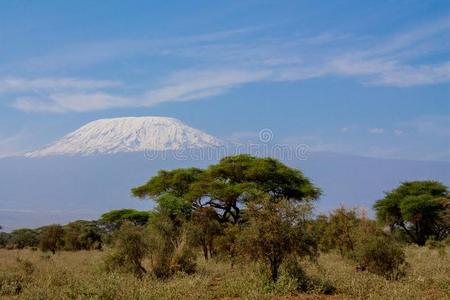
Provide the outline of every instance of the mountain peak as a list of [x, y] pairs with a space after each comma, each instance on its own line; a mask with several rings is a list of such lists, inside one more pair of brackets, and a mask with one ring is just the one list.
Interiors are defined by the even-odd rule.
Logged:
[[221, 140], [194, 128], [190, 127], [179, 120], [174, 118], [149, 116], [147, 117], [126, 117], [107, 119], [100, 119], [89, 123], [41, 149], [24, 154], [28, 157], [34, 157], [56, 155], [77, 155], [110, 154], [128, 152], [155, 151], [176, 150], [194, 148], [201, 148], [219, 146], [224, 144]]

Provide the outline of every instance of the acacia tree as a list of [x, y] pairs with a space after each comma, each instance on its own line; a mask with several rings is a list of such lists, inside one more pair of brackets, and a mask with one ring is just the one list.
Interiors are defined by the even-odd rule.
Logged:
[[246, 214], [248, 218], [248, 223], [245, 227], [242, 234], [246, 252], [255, 260], [259, 260], [265, 263], [269, 266], [272, 280], [276, 281], [278, 277], [278, 270], [282, 263], [287, 257], [292, 256], [302, 257], [306, 256], [315, 257], [317, 254], [317, 247], [313, 233], [308, 228], [312, 207], [307, 204], [296, 204], [284, 199], [274, 203], [269, 197], [263, 197], [262, 200], [252, 201], [249, 205]]
[[184, 169], [178, 169], [171, 171], [160, 171], [157, 176], [153, 177], [145, 184], [132, 190], [133, 195], [142, 198], [148, 197], [157, 201], [159, 197], [168, 194], [184, 199], [196, 209], [204, 207], [211, 207], [216, 211], [221, 222], [227, 222], [238, 223], [241, 219], [241, 210], [247, 202], [261, 192], [266, 193], [272, 200], [287, 199], [294, 202], [314, 200], [320, 195], [320, 190], [313, 185], [310, 180], [298, 170], [290, 168], [275, 159], [269, 158], [259, 158], [244, 154], [223, 158], [218, 164], [212, 165], [204, 170], [194, 168]]
[[101, 216], [99, 223], [105, 227], [106, 231], [110, 233], [114, 231], [119, 229], [124, 222], [129, 222], [137, 226], [139, 226], [147, 224], [150, 214], [149, 212], [145, 211], [138, 211], [134, 209], [121, 209], [117, 210], [113, 210], [106, 213]]
[[432, 238], [438, 240], [443, 240], [448, 236], [450, 229], [450, 197], [448, 188], [440, 182], [432, 181], [414, 181], [403, 183], [397, 188], [387, 193], [383, 199], [377, 201], [374, 206], [376, 211], [378, 220], [384, 224], [389, 225], [391, 229], [398, 228], [406, 233], [412, 241], [420, 246], [424, 246], [427, 239]]

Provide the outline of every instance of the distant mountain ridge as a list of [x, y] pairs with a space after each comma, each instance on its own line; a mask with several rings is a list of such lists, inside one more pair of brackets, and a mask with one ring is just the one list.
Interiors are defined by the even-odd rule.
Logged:
[[25, 157], [37, 157], [53, 155], [75, 155], [110, 154], [133, 152], [178, 150], [182, 149], [211, 147], [224, 145], [225, 143], [219, 139], [194, 128], [188, 126], [179, 120], [173, 118], [163, 117], [122, 117], [124, 118], [103, 119], [97, 120], [89, 123], [49, 145], [41, 149], [26, 153]]

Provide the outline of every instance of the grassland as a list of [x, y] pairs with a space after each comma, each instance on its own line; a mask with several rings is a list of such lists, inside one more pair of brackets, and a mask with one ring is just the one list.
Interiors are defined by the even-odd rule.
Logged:
[[357, 272], [352, 264], [335, 254], [322, 254], [317, 264], [305, 262], [304, 267], [308, 275], [318, 277], [331, 283], [336, 289], [336, 294], [331, 296], [315, 294], [296, 294], [294, 284], [282, 276], [277, 284], [270, 286], [259, 266], [247, 264], [231, 266], [228, 262], [198, 260], [198, 271], [192, 275], [179, 274], [170, 279], [163, 281], [147, 276], [140, 281], [130, 274], [112, 273], [105, 272], [102, 266], [104, 252], [96, 251], [60, 252], [53, 256], [39, 251], [23, 250], [0, 250], [0, 299], [183, 299], [450, 299], [450, 250], [445, 254], [436, 250], [410, 246], [407, 250], [407, 259], [409, 267], [406, 277], [397, 281], [388, 281], [378, 276], [364, 272]]

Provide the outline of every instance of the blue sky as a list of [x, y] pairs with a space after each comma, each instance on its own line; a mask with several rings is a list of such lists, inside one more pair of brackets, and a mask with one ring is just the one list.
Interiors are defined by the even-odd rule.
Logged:
[[92, 120], [111, 117], [155, 115], [177, 117], [188, 124], [224, 139], [245, 140], [254, 138], [262, 128], [271, 128], [278, 143], [307, 144], [314, 150], [338, 152], [376, 157], [450, 161], [450, 1], [252, 1], [112, 1], [104, 2], [80, 1], [0, 1], [0, 157], [40, 147]]

